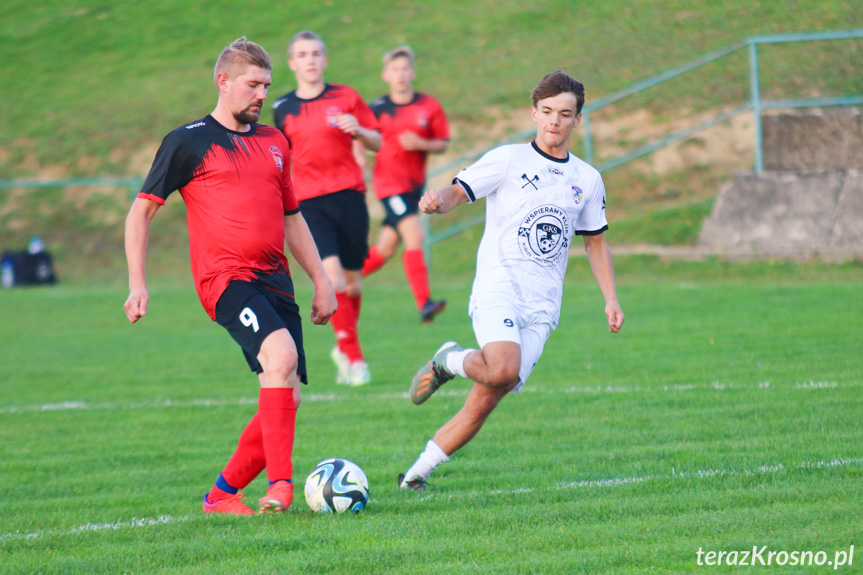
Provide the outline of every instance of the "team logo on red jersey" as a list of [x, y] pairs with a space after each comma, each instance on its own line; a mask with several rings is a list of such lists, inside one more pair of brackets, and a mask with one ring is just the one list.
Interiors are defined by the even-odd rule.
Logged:
[[429, 118], [428, 115], [424, 111], [420, 111], [417, 115], [417, 123], [420, 128], [424, 129], [427, 127]]
[[572, 190], [573, 197], [575, 204], [579, 204], [581, 201], [583, 197], [583, 192], [581, 188], [577, 186], [573, 185], [572, 188], [571, 186]]
[[281, 150], [276, 146], [272, 146], [268, 149], [271, 153], [278, 168], [283, 172], [283, 158]]
[[337, 129], [338, 125], [338, 118], [342, 113], [339, 107], [334, 107], [327, 108], [326, 116], [328, 125]]

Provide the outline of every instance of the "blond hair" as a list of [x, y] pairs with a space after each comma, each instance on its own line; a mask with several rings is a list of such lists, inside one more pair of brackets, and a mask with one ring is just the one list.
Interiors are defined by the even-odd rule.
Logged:
[[271, 60], [266, 50], [258, 44], [248, 41], [245, 35], [224, 48], [217, 61], [214, 68], [214, 80], [221, 72], [231, 77], [238, 75], [249, 66], [253, 66], [270, 71], [272, 70]]
[[319, 42], [322, 46], [324, 55], [326, 55], [326, 46], [321, 36], [314, 32], [309, 30], [305, 30], [295, 34], [290, 40], [288, 46], [288, 57], [292, 58], [292, 50], [295, 43], [301, 40], [310, 40]]
[[407, 45], [401, 45], [383, 54], [382, 61], [384, 66], [396, 59], [402, 57], [407, 59], [412, 67], [414, 66], [415, 58], [415, 52]]

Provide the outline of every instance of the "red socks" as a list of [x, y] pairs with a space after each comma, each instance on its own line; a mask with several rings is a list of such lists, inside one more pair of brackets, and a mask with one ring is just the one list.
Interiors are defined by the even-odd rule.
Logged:
[[350, 299], [354, 309], [357, 323], [358, 324], [360, 316], [362, 299], [362, 293], [352, 296], [348, 296]]
[[294, 398], [294, 390], [290, 388], [261, 388], [259, 394], [259, 410], [257, 415], [260, 423], [263, 450], [265, 455], [267, 476], [270, 482], [292, 479], [293, 473], [292, 455], [297, 407]]
[[230, 486], [239, 489], [245, 488], [265, 467], [266, 462], [262, 440], [261, 427], [258, 413], [256, 413], [241, 434], [237, 448], [223, 471], [222, 476]]
[[423, 306], [430, 297], [431, 294], [429, 285], [427, 268], [422, 249], [406, 249], [403, 253], [403, 263], [408, 282], [415, 298], [417, 308], [421, 310]]
[[[259, 394], [259, 411], [255, 414], [241, 434], [237, 448], [222, 473], [222, 477], [229, 486], [239, 490], [247, 486], [266, 468], [268, 477], [271, 481], [292, 479], [292, 456], [296, 410], [293, 388], [261, 388]], [[211, 492], [210, 502], [217, 500], [221, 494], [228, 493], [219, 488], [218, 483]]]
[[336, 293], [338, 307], [336, 312], [331, 318], [331, 323], [333, 327], [339, 349], [353, 362], [364, 360], [358, 339], [357, 322], [358, 317], [355, 302], [359, 304], [359, 296], [351, 297], [345, 292]]
[[381, 268], [386, 261], [381, 255], [377, 246], [372, 246], [369, 250], [362, 271], [363, 276], [367, 276]]

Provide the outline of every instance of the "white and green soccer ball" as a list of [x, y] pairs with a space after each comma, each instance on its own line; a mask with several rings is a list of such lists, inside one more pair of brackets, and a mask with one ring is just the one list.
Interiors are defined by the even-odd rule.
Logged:
[[369, 498], [369, 487], [367, 478], [360, 467], [347, 459], [331, 458], [320, 462], [307, 477], [304, 490], [307, 503], [312, 510], [318, 513], [337, 513], [350, 512], [355, 514], [360, 512], [367, 506]]

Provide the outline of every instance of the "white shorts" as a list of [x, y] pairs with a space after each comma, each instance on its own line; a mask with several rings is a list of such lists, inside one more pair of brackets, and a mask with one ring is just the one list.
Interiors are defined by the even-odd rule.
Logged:
[[541, 314], [534, 314], [515, 303], [502, 298], [495, 297], [471, 301], [470, 315], [472, 319], [475, 336], [480, 347], [496, 342], [513, 342], [521, 347], [521, 364], [519, 372], [519, 382], [511, 392], [518, 393], [530, 375], [539, 360], [546, 342], [555, 328], [545, 320]]

